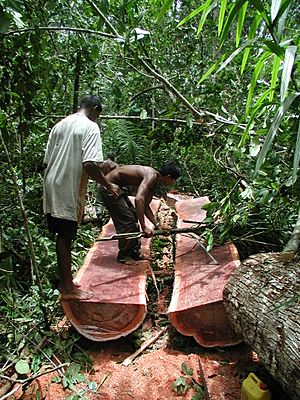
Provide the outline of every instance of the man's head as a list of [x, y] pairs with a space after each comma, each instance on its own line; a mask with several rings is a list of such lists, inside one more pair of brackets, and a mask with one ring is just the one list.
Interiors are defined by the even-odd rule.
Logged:
[[180, 177], [181, 173], [179, 168], [176, 164], [170, 163], [168, 164], [163, 165], [159, 171], [161, 178], [162, 183], [167, 186], [175, 182], [176, 179]]
[[80, 109], [84, 109], [86, 113], [86, 116], [91, 120], [95, 122], [99, 116], [102, 110], [102, 106], [100, 98], [96, 96], [92, 95], [88, 95], [84, 97], [83, 97], [80, 103]]

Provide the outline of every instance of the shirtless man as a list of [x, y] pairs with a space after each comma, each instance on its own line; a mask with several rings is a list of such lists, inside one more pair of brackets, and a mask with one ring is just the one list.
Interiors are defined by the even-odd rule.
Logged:
[[[180, 171], [177, 165], [171, 164], [166, 164], [158, 171], [151, 167], [138, 165], [126, 165], [118, 167], [108, 173], [106, 177], [109, 181], [119, 186], [123, 191], [121, 195], [117, 198], [112, 197], [102, 185], [100, 188], [102, 199], [110, 214], [115, 226], [117, 233], [136, 232], [140, 230], [148, 237], [153, 236], [153, 230], [147, 227], [145, 221], [145, 216], [154, 226], [158, 230], [160, 226], [151, 209], [150, 204], [156, 189], [159, 184], [166, 186], [173, 184], [180, 175]], [[119, 250], [117, 260], [122, 263], [131, 263], [135, 260], [143, 259], [140, 250], [140, 239], [119, 239]], [[135, 208], [128, 197], [126, 188], [123, 186], [133, 186], [137, 187], [137, 192], [135, 198]]]

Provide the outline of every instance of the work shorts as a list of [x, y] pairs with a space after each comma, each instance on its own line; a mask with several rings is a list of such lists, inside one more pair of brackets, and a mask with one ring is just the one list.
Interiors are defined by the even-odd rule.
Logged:
[[67, 220], [54, 217], [49, 213], [46, 216], [48, 224], [48, 228], [50, 233], [56, 233], [62, 236], [65, 236], [71, 239], [75, 239], [77, 234], [77, 227], [78, 225], [76, 221]]

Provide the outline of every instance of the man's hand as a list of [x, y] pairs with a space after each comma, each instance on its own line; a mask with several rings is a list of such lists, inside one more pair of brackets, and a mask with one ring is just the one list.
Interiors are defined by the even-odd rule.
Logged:
[[151, 229], [147, 227], [146, 226], [143, 230], [143, 234], [144, 233], [146, 237], [151, 237], [153, 236], [153, 232], [152, 229]]
[[120, 196], [121, 192], [121, 191], [118, 185], [117, 185], [113, 183], [109, 183], [111, 184], [107, 185], [106, 190], [110, 193], [113, 198], [118, 198]]

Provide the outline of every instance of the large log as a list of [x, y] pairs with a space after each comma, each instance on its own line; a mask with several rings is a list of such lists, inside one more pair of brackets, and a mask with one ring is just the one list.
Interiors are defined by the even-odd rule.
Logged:
[[[194, 235], [180, 234], [176, 236], [176, 248], [175, 279], [172, 297], [168, 312], [169, 319], [173, 326], [182, 334], [188, 336], [193, 336], [199, 344], [206, 347], [235, 345], [241, 341], [232, 329], [223, 304], [223, 289], [230, 275], [240, 263], [237, 251], [233, 244], [229, 243], [223, 246], [214, 248], [209, 256], [196, 240]], [[178, 216], [177, 227], [191, 226], [194, 224], [183, 222], [187, 220], [194, 221], [202, 221], [207, 213], [201, 207], [209, 201], [207, 197], [183, 200], [176, 202], [176, 209]]]
[[[84, 301], [61, 300], [63, 311], [77, 331], [87, 338], [96, 341], [104, 341], [116, 339], [127, 335], [139, 327], [146, 315], [146, 272], [150, 261], [144, 260], [134, 265], [121, 264], [117, 262], [118, 242], [103, 241], [95, 243], [87, 255], [83, 265], [76, 276], [75, 280], [83, 290], [93, 292], [92, 298]], [[115, 234], [115, 230], [111, 219], [103, 228], [103, 235], [108, 236]], [[150, 239], [142, 238], [142, 253], [150, 257]], [[157, 213], [160, 203], [157, 199], [151, 203], [152, 212]]]
[[300, 400], [300, 289], [299, 258], [284, 265], [274, 253], [254, 255], [245, 260], [241, 265], [231, 276], [224, 289], [224, 303], [230, 320], [236, 332], [258, 355], [265, 367], [291, 398], [295, 400]]

